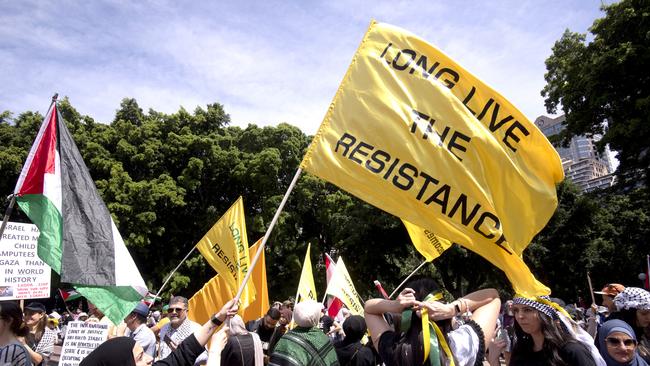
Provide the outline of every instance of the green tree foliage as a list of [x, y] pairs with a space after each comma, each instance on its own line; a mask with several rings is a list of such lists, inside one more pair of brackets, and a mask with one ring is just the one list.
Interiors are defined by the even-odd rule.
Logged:
[[553, 53], [546, 61], [547, 72], [545, 76], [547, 84], [542, 91], [548, 113], [555, 113], [560, 106], [566, 116], [566, 141], [574, 135], [602, 135], [601, 148], [607, 144], [618, 153], [620, 164], [617, 174], [622, 183], [636, 183], [643, 177], [647, 186], [650, 178], [650, 153], [648, 143], [650, 139], [650, 74], [647, 69], [650, 64], [650, 2], [643, 0], [623, 0], [603, 7], [606, 16], [595, 21], [590, 29], [591, 36], [572, 32], [567, 30], [553, 48]]
[[600, 289], [604, 284], [614, 282], [634, 286], [641, 286], [637, 277], [639, 273], [644, 272], [645, 255], [648, 254], [650, 232], [649, 209], [650, 198], [646, 190], [638, 190], [628, 194], [609, 192], [603, 192], [581, 195], [577, 187], [571, 183], [566, 181], [558, 187], [559, 206], [546, 228], [539, 234], [525, 252], [524, 257], [540, 280], [551, 288], [554, 296], [573, 302], [577, 301], [579, 296], [590, 302], [590, 295], [588, 291], [587, 272], [590, 272], [594, 287]]
[[[250, 245], [263, 236], [302, 158], [311, 139], [294, 126], [282, 123], [275, 127], [248, 126], [244, 128], [229, 126], [230, 119], [221, 105], [214, 103], [190, 112], [182, 109], [170, 115], [150, 110], [145, 114], [134, 99], [124, 99], [112, 124], [95, 123], [93, 119], [79, 114], [66, 99], [62, 99], [59, 108], [76, 142], [96, 184], [150, 289], [157, 290], [166, 276], [238, 197], [243, 195]], [[295, 295], [307, 243], [312, 243], [312, 261], [317, 289], [321, 297], [325, 288], [325, 271], [322, 252], [342, 257], [362, 297], [377, 296], [372, 280], [379, 279], [390, 293], [423, 259], [411, 244], [406, 231], [399, 219], [365, 203], [332, 185], [306, 173], [300, 178], [270, 238], [266, 249], [268, 278], [271, 298], [281, 300]], [[559, 192], [560, 206], [547, 228], [542, 231], [524, 255], [538, 277], [552, 288], [557, 295], [572, 300], [586, 291], [585, 272], [591, 270], [595, 285], [613, 281], [635, 284], [647, 243], [650, 199], [643, 191], [624, 194], [580, 195], [571, 185], [561, 185]], [[483, 259], [455, 244], [432, 264], [425, 265], [419, 274], [435, 277], [445, 288], [449, 297], [456, 297], [481, 287], [493, 286], [509, 297], [510, 288], [503, 273]], [[5, 111], [0, 116], [0, 193], [5, 197], [11, 193], [43, 116], [28, 111], [17, 116]], [[164, 295], [175, 294], [190, 296], [216, 273], [196, 251], [172, 279]], [[11, 220], [28, 220], [17, 210]]]

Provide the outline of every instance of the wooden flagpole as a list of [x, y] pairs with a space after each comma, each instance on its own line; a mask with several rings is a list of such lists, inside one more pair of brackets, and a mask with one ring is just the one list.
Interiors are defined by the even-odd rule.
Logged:
[[0, 238], [4, 232], [5, 229], [11, 214], [12, 213], [15, 202], [15, 196], [16, 195], [12, 194], [6, 198], [10, 199], [9, 200], [9, 204], [7, 208], [1, 225], [0, 226]]
[[427, 263], [429, 262], [425, 260], [424, 262], [423, 262], [405, 278], [394, 290], [389, 296], [389, 299], [391, 299], [394, 295], [410, 278], [420, 269]]
[[592, 304], [596, 304], [595, 298], [593, 290], [593, 286], [591, 281], [590, 274], [591, 273], [587, 272], [587, 277], [590, 293], [592, 301]]
[[233, 304], [238, 304], [240, 298], [243, 292], [245, 286], [252, 274], [254, 268], [257, 263], [259, 258], [265, 247], [268, 239], [287, 201], [290, 194], [294, 188], [302, 172], [302, 168], [298, 168], [276, 212], [265, 234], [250, 265], [249, 270], [243, 280], [234, 299]]

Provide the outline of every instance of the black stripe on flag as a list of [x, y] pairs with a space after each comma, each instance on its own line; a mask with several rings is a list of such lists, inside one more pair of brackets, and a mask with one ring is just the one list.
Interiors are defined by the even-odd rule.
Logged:
[[60, 115], [57, 110], [58, 144], [61, 163], [63, 240], [61, 272], [61, 281], [69, 283], [104, 286], [115, 285], [115, 254], [110, 213], [98, 192], [82, 157]]

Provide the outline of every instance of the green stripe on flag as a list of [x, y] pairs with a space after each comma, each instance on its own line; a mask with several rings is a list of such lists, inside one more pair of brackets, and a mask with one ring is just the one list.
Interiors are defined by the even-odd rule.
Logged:
[[116, 325], [120, 324], [124, 319], [136, 306], [143, 297], [132, 287], [128, 286], [91, 286], [75, 285], [75, 289], [98, 308]]
[[59, 274], [61, 270], [62, 246], [62, 218], [60, 212], [46, 196], [39, 194], [30, 194], [17, 197], [16, 201], [21, 209], [31, 220], [38, 228], [40, 232], [38, 242], [38, 256], [42, 260]]

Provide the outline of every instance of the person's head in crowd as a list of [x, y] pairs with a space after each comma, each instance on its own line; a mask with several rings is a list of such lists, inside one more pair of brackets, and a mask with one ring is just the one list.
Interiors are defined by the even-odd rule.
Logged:
[[611, 283], [604, 286], [601, 291], [594, 291], [595, 294], [600, 294], [602, 297], [602, 305], [608, 308], [610, 313], [614, 312], [617, 310], [613, 301], [616, 296], [625, 290], [625, 286], [617, 283]]
[[0, 336], [4, 339], [12, 339], [16, 337], [25, 337], [29, 332], [29, 328], [23, 323], [23, 313], [18, 305], [12, 302], [0, 302]]
[[285, 300], [282, 304], [281, 308], [288, 309], [292, 311], [293, 311], [294, 307], [294, 305], [293, 301], [289, 300]]
[[279, 320], [279, 324], [283, 326], [287, 325], [291, 322], [292, 318], [292, 313], [293, 313], [290, 309], [286, 308], [280, 310], [281, 315]]
[[[466, 345], [468, 351], [462, 354], [451, 346], [453, 354], [449, 355], [457, 360], [457, 364], [472, 364], [481, 362], [485, 354], [486, 347], [494, 332], [501, 304], [496, 289], [483, 289], [467, 295], [472, 301], [461, 299], [448, 303], [442, 301], [443, 295], [438, 285], [432, 278], [421, 277], [410, 281], [405, 286], [394, 301], [382, 298], [369, 299], [364, 305], [365, 321], [373, 343], [377, 348], [379, 354], [387, 364], [410, 365], [429, 364], [435, 354], [440, 355], [442, 365], [451, 361], [443, 349], [445, 343], [455, 341], [450, 338], [452, 319], [457, 315], [472, 311], [463, 329], [462, 342]], [[435, 353], [430, 353], [427, 358], [424, 346], [424, 334], [422, 317], [426, 316], [424, 323], [433, 322], [439, 328], [441, 337], [445, 342], [440, 341]], [[391, 319], [385, 319], [387, 313], [391, 313]]]
[[95, 319], [101, 320], [104, 316], [103, 312], [92, 303], [93, 302], [88, 301], [88, 314], [92, 317], [97, 318]]
[[540, 356], [535, 354], [538, 351], [543, 350], [551, 365], [562, 365], [567, 363], [562, 355], [567, 347], [574, 348], [578, 352], [588, 356], [592, 351], [588, 346], [580, 342], [561, 320], [559, 311], [561, 307], [557, 304], [552, 302], [549, 297], [541, 296], [534, 299], [515, 297], [513, 301], [513, 311], [515, 318], [515, 332], [517, 341], [512, 351], [511, 362], [517, 362], [514, 364], [525, 364]]
[[131, 331], [135, 331], [141, 324], [146, 324], [149, 309], [147, 305], [141, 302], [136, 305], [136, 307], [132, 311], [124, 320], [127, 326]]
[[188, 303], [188, 299], [184, 297], [180, 296], [176, 296], [171, 299], [169, 303], [168, 314], [172, 328], [176, 329], [187, 319]]
[[143, 366], [152, 364], [152, 357], [145, 353], [143, 348], [133, 339], [129, 337], [115, 337], [103, 343], [85, 358], [81, 361], [80, 366]]
[[59, 323], [59, 321], [57, 318], [49, 317], [48, 316], [48, 321], [47, 325], [50, 329], [54, 329], [58, 327]]
[[161, 318], [161, 312], [159, 310], [155, 310], [154, 312], [153, 310], [152, 316], [157, 323]]
[[80, 312], [78, 315], [78, 316], [77, 320], [82, 321], [86, 321], [88, 318], [89, 317], [87, 313], [85, 312]]
[[343, 341], [348, 344], [355, 343], [361, 341], [367, 330], [365, 319], [359, 315], [350, 315], [344, 322], [342, 326], [343, 332], [345, 333], [345, 337]]
[[513, 299], [512, 301], [511, 299], [506, 301], [504, 307], [505, 305], [505, 312], [507, 315], [512, 316], [514, 315], [513, 312], [512, 308], [513, 304]]
[[628, 287], [615, 297], [613, 301], [618, 311], [610, 315], [610, 319], [619, 319], [628, 323], [634, 330], [636, 332], [636, 336], [639, 337], [643, 334], [643, 328], [650, 327], [650, 292], [640, 288], [634, 287]]
[[271, 307], [267, 312], [263, 318], [263, 320], [260, 325], [267, 329], [271, 329], [275, 328], [277, 324], [281, 317], [281, 313], [280, 310], [274, 307]]
[[35, 338], [40, 340], [41, 337], [47, 325], [48, 319], [45, 306], [39, 302], [32, 302], [24, 307], [24, 321], [27, 326], [30, 330], [30, 332], [35, 334]]
[[601, 353], [608, 366], [614, 366], [625, 365], [636, 366], [647, 365], [637, 352], [637, 340], [634, 330], [628, 324], [621, 320], [616, 319], [605, 322], [598, 331], [598, 346]]
[[169, 306], [170, 305], [164, 305], [162, 308], [161, 316], [164, 317], [168, 317], [169, 315], [169, 310], [168, 312]]
[[306, 328], [310, 328], [318, 326], [321, 316], [322, 304], [313, 300], [307, 300], [299, 303], [295, 305], [294, 309], [293, 316], [295, 322], [298, 327]]

